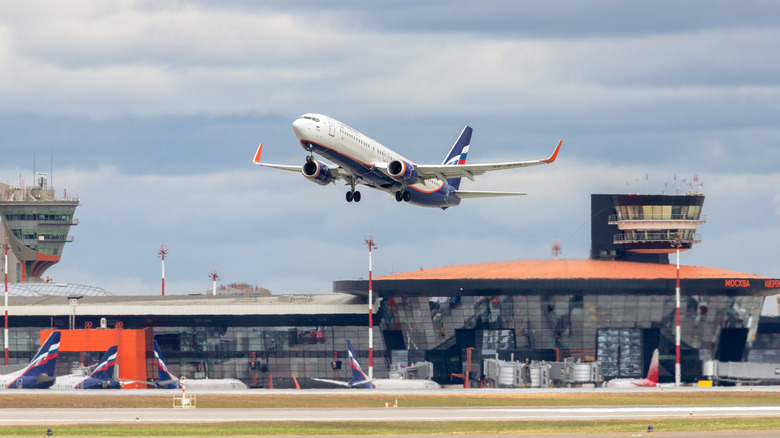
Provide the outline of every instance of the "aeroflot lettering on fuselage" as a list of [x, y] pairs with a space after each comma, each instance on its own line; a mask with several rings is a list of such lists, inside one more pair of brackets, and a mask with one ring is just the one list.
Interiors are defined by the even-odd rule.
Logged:
[[780, 288], [780, 280], [765, 280], [765, 287], [770, 288]]

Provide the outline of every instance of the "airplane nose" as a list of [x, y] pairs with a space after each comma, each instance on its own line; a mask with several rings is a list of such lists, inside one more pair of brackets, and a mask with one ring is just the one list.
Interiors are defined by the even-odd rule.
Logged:
[[303, 139], [305, 135], [306, 127], [308, 121], [299, 118], [294, 121], [292, 125], [294, 133], [298, 139]]

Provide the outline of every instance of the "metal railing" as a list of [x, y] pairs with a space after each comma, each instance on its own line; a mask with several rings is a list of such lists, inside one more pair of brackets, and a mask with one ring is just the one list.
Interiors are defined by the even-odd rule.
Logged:
[[706, 221], [706, 215], [700, 215], [696, 217], [692, 215], [675, 214], [669, 215], [642, 215], [644, 214], [633, 215], [629, 217], [620, 217], [623, 216], [618, 214], [608, 215], [608, 222], [610, 223], [636, 221], [693, 221], [705, 223]]
[[[615, 234], [613, 237], [613, 243], [617, 244], [630, 243], [661, 242], [675, 243], [676, 239], [674, 233], [637, 233], [633, 235], [619, 234]], [[701, 243], [701, 234], [695, 234], [692, 239], [690, 236], [683, 236], [679, 239], [681, 243]]]

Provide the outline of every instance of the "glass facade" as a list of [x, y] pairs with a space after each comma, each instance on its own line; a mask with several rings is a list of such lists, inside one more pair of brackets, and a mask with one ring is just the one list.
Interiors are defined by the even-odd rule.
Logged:
[[[466, 348], [474, 347], [472, 369], [479, 373], [481, 358], [513, 354], [519, 361], [524, 358], [554, 360], [573, 355], [604, 362], [604, 377], [641, 377], [643, 364], [657, 347], [668, 356], [674, 352], [674, 296], [631, 294], [598, 294], [584, 293], [554, 294], [433, 297], [385, 297], [378, 308], [374, 331], [374, 376], [387, 379], [392, 368], [423, 360], [434, 363], [434, 379], [442, 383], [453, 383], [451, 373], [462, 373]], [[283, 388], [295, 387], [293, 375], [303, 387], [327, 387], [309, 378], [351, 380], [346, 351], [346, 339], [351, 340], [364, 371], [368, 368], [368, 339], [367, 320], [344, 326], [342, 317], [331, 315], [320, 326], [262, 326], [262, 317], [253, 318], [258, 325], [248, 324], [246, 318], [192, 316], [192, 324], [165, 324], [165, 317], [150, 323], [146, 317], [123, 318], [125, 328], [151, 327], [171, 371], [176, 375], [191, 378], [237, 378], [250, 385]], [[709, 296], [683, 296], [681, 307], [682, 344], [685, 356], [695, 361], [685, 367], [689, 375], [698, 375], [697, 361], [732, 354], [741, 356], [755, 336], [763, 296], [728, 296], [724, 294]], [[12, 323], [10, 346], [12, 364], [25, 364], [37, 349], [41, 326], [17, 327]], [[73, 363], [83, 359], [83, 355], [63, 352], [57, 365], [58, 375], [69, 373]], [[156, 377], [156, 369], [150, 355], [148, 362], [150, 377]], [[50, 321], [62, 327], [67, 321], [67, 314]], [[98, 356], [100, 352], [89, 352], [87, 357]], [[336, 361], [341, 361], [340, 369], [333, 369]], [[83, 326], [82, 316], [77, 318], [77, 325]]]

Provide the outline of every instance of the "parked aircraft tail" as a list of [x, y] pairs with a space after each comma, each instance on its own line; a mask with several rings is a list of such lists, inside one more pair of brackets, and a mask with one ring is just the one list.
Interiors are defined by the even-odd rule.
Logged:
[[54, 373], [61, 335], [61, 331], [53, 331], [42, 345], [29, 364], [20, 372], [18, 376], [7, 384], [7, 388], [39, 389], [52, 387], [55, 380]]
[[98, 365], [89, 377], [99, 379], [115, 379], [115, 371], [117, 359], [117, 346], [111, 346], [105, 353]]
[[168, 370], [156, 340], [153, 340], [154, 351], [158, 372], [158, 380], [153, 383], [157, 388], [170, 389], [180, 389], [181, 387], [177, 378], [171, 374]]
[[652, 356], [651, 361], [646, 379], [650, 382], [657, 384], [659, 380], [659, 350], [655, 349]]
[[122, 384], [116, 377], [118, 353], [118, 346], [111, 346], [105, 353], [98, 364], [93, 371], [90, 376], [82, 380], [73, 387], [75, 389], [120, 389]]
[[[470, 144], [472, 132], [472, 128], [466, 125], [443, 162], [442, 165], [461, 165], [465, 164]], [[452, 178], [447, 180], [448, 184], [455, 188], [457, 190], [459, 187], [461, 178]]]
[[350, 340], [347, 340], [350, 365], [352, 370], [353, 376], [353, 380], [349, 382], [349, 386], [354, 387], [370, 388], [374, 388], [376, 386], [369, 379], [362, 370], [358, 361]]

